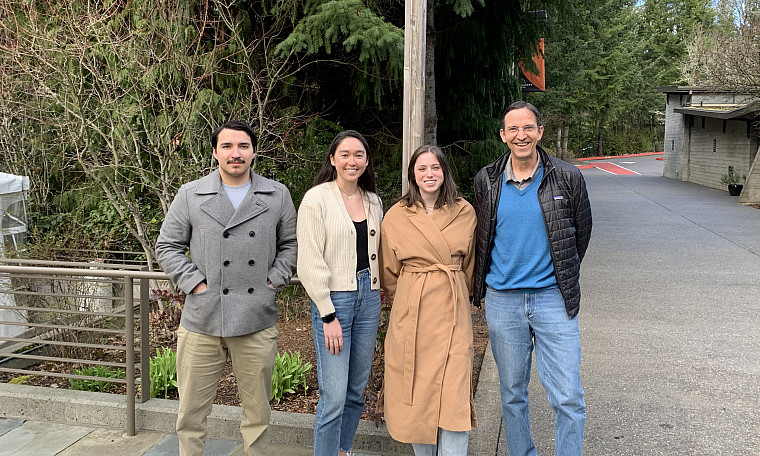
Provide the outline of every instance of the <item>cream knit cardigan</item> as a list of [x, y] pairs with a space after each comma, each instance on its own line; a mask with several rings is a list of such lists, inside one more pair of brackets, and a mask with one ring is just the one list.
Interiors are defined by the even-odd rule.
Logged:
[[[356, 274], [357, 255], [356, 250], [356, 230], [342, 199], [339, 187], [333, 180], [316, 186], [307, 191], [298, 209], [297, 232], [298, 248], [297, 275], [312, 301], [313, 299], [322, 317], [335, 311], [330, 295], [330, 291], [357, 291]], [[381, 200], [376, 194], [360, 190], [367, 219], [368, 255], [370, 261], [371, 287], [374, 291], [380, 288], [378, 255], [381, 223], [383, 216]]]

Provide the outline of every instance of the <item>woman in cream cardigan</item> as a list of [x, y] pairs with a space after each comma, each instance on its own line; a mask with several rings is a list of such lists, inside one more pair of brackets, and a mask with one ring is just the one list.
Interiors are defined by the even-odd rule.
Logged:
[[376, 191], [373, 166], [368, 144], [362, 135], [352, 129], [336, 134], [313, 187], [306, 193], [298, 210], [297, 237], [299, 249], [298, 262], [298, 276], [311, 299], [313, 335], [317, 358], [317, 371], [320, 395], [317, 407], [314, 430], [314, 456], [347, 455], [351, 448], [364, 404], [363, 395], [371, 368], [381, 308], [378, 258], [382, 205]]

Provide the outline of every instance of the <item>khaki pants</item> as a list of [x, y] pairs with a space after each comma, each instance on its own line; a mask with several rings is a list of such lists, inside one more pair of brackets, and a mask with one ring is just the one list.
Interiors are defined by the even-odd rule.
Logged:
[[206, 431], [206, 421], [218, 388], [218, 383], [226, 363], [227, 353], [230, 355], [241, 401], [243, 405], [243, 417], [240, 428], [246, 449], [245, 454], [251, 456], [264, 456], [267, 452], [267, 432], [271, 411], [269, 404], [271, 389], [271, 380], [277, 348], [276, 343], [278, 332], [275, 326], [248, 335], [226, 338], [206, 335], [192, 332], [180, 326], [177, 332], [178, 342], [177, 371], [180, 402], [176, 427], [178, 436], [181, 456], [201, 456], [205, 447]]

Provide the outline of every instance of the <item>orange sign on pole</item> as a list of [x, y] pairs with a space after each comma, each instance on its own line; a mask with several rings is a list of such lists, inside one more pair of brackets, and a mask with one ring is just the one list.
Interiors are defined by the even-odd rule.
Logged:
[[543, 54], [544, 52], [544, 38], [540, 38], [539, 45], [540, 53], [533, 56], [533, 61], [539, 73], [537, 74], [524, 68], [523, 62], [519, 62], [518, 65], [520, 72], [521, 83], [523, 92], [545, 92], [545, 63]]

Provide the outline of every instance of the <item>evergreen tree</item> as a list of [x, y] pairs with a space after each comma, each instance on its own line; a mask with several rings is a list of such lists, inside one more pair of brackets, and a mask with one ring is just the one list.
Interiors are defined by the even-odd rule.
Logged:
[[545, 29], [544, 25], [525, 9], [529, 2], [484, 0], [481, 4], [463, 1], [441, 2], [436, 10], [437, 45], [436, 50], [436, 94], [438, 101], [438, 134], [440, 143], [446, 145], [461, 141], [483, 140], [497, 137], [499, 119], [507, 105], [521, 97], [515, 63], [519, 60], [530, 60]]
[[360, 0], [332, 0], [313, 7], [313, 11], [301, 20], [287, 38], [278, 45], [275, 51], [280, 57], [302, 53], [313, 58], [301, 61], [298, 70], [303, 70], [316, 61], [316, 57], [328, 57], [335, 67], [347, 67], [351, 68], [353, 98], [362, 106], [367, 106], [370, 101], [381, 105], [384, 86], [393, 87], [398, 84], [402, 75], [404, 42], [403, 31], [376, 14]]
[[687, 53], [686, 44], [695, 30], [711, 26], [715, 19], [715, 13], [710, 6], [711, 0], [683, 0], [674, 2], [663, 0], [647, 0], [643, 3], [641, 37], [645, 46], [643, 50], [643, 62], [645, 69], [645, 77], [655, 85], [673, 85], [683, 82], [680, 72], [680, 68]]
[[547, 149], [553, 149], [556, 156], [564, 159], [568, 158], [568, 143], [572, 132], [577, 147], [580, 143], [579, 130], [588, 98], [592, 96], [589, 90], [585, 70], [591, 67], [597, 56], [595, 16], [602, 1], [592, 0], [576, 4], [574, 8], [559, 12], [554, 10], [548, 11], [547, 34], [545, 43], [546, 79], [546, 92], [526, 95], [526, 99], [535, 104], [543, 112], [545, 125], [544, 144]]
[[543, 94], [529, 95], [547, 114], [547, 133], [553, 139], [546, 144], [561, 156], [567, 151], [566, 143], [577, 154], [615, 154], [657, 149], [661, 146], [664, 98], [657, 90], [657, 86], [678, 83], [678, 70], [686, 55], [685, 44], [695, 29], [711, 22], [712, 13], [704, 1], [694, 0], [671, 2], [648, 0], [644, 2], [604, 0], [587, 2], [560, 16], [550, 15], [550, 34], [546, 44], [547, 64], [547, 91]]

